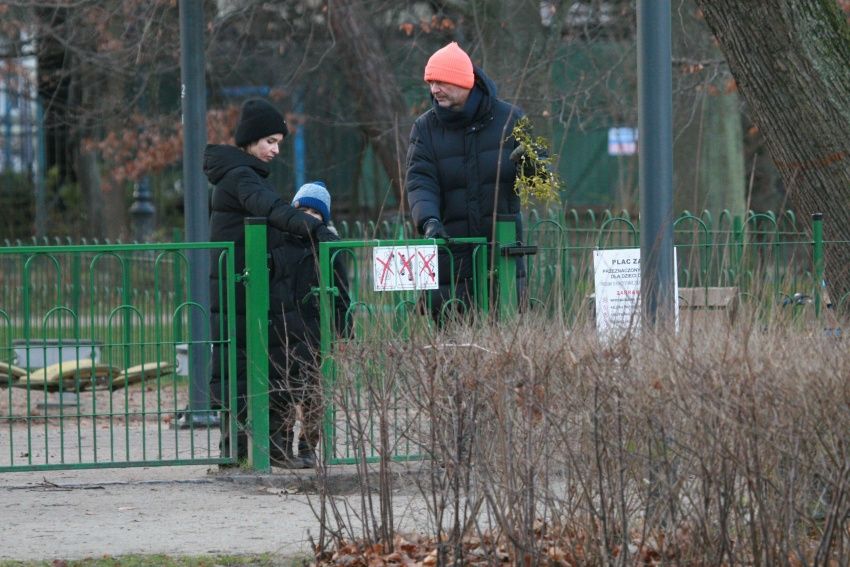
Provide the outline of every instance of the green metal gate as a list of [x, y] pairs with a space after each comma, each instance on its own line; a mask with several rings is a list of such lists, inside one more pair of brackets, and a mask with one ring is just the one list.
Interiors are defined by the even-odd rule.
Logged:
[[[386, 371], [392, 366], [392, 353], [383, 353], [379, 345], [389, 336], [396, 338], [410, 337], [412, 328], [417, 325], [432, 326], [436, 324], [427, 313], [428, 293], [419, 290], [375, 291], [374, 282], [381, 270], [380, 261], [371, 256], [375, 248], [386, 247], [401, 249], [425, 245], [438, 245], [438, 253], [447, 256], [453, 274], [454, 262], [445, 240], [364, 240], [324, 243], [320, 245], [321, 282], [317, 291], [320, 297], [322, 370], [325, 381], [325, 409], [323, 451], [326, 464], [339, 464], [378, 459], [382, 454], [394, 460], [420, 459], [421, 438], [428, 432], [428, 424], [400, 392], [407, 391], [406, 378]], [[451, 244], [468, 244], [472, 250], [472, 295], [469, 299], [476, 305], [475, 312], [482, 315], [508, 316], [516, 311], [515, 255], [529, 253], [529, 247], [521, 247], [516, 240], [514, 217], [498, 223], [495, 247], [489, 246], [486, 238], [453, 238]], [[333, 263], [338, 256], [345, 257], [351, 277], [350, 288], [351, 304], [346, 315], [355, 327], [351, 338], [337, 337], [332, 322], [334, 318], [332, 297], [338, 293], [332, 281]], [[370, 359], [343, 376], [335, 360], [342, 350], [364, 343], [373, 343], [363, 351], [371, 353]], [[494, 254], [492, 266], [489, 253]]]
[[[210, 357], [202, 356], [204, 368], [190, 367], [187, 351], [200, 347], [204, 353], [211, 348], [209, 313], [187, 297], [190, 275], [188, 254], [208, 253], [225, 268], [221, 288], [227, 305], [232, 305], [235, 286], [233, 243], [183, 243], [175, 244], [128, 244], [81, 246], [19, 246], [0, 248], [0, 471], [227, 463], [233, 458], [219, 456], [219, 428], [203, 426], [197, 412], [215, 421], [206, 408], [189, 407], [189, 376], [201, 381], [205, 392]], [[191, 312], [201, 310], [202, 329], [190, 328]], [[228, 406], [221, 415], [229, 417]]]

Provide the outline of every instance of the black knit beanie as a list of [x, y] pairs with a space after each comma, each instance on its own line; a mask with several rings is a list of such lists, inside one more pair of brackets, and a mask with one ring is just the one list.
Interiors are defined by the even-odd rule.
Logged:
[[273, 105], [263, 99], [249, 99], [243, 103], [239, 120], [235, 134], [235, 142], [238, 147], [244, 147], [264, 137], [276, 134], [281, 134], [285, 137], [289, 132], [283, 116]]

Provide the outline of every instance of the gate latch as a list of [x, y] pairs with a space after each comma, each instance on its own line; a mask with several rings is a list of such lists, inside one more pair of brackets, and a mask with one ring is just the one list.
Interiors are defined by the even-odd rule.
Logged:
[[504, 246], [500, 246], [500, 254], [503, 256], [509, 257], [533, 255], [537, 255], [538, 247], [535, 245], [523, 245], [517, 242], [516, 244]]

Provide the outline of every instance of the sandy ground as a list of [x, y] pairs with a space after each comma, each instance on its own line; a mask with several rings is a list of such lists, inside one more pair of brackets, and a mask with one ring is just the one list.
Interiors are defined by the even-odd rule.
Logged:
[[132, 384], [126, 388], [90, 390], [86, 389], [77, 393], [70, 390], [64, 393], [65, 403], [60, 405], [58, 401], [62, 398], [58, 392], [34, 388], [27, 389], [24, 382], [18, 382], [18, 387], [0, 389], [0, 416], [46, 416], [55, 417], [60, 415], [60, 409], [64, 416], [78, 409], [67, 401], [75, 398], [80, 412], [102, 415], [109, 413], [120, 415], [126, 413], [133, 419], [154, 419], [158, 417], [170, 421], [172, 413], [188, 406], [188, 387], [185, 382], [176, 382], [171, 375], [159, 381], [150, 380], [142, 384]]

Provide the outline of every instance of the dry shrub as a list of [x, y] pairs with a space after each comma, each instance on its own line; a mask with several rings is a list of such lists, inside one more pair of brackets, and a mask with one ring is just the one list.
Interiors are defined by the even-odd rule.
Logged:
[[[704, 318], [692, 326], [685, 319], [679, 333], [646, 331], [603, 345], [588, 322], [567, 325], [527, 315], [509, 324], [475, 322], [434, 332], [423, 327], [409, 328], [403, 336], [374, 331], [375, 339], [352, 343], [337, 358], [337, 418], [356, 428], [356, 452], [364, 474], [372, 465], [379, 470], [377, 486], [364, 486], [360, 517], [367, 527], [343, 529], [346, 515], [335, 513], [336, 545], [360, 539], [400, 558], [391, 505], [393, 482], [389, 460], [406, 443], [424, 457], [418, 483], [428, 508], [429, 524], [413, 537], [426, 542], [435, 562], [597, 565], [617, 564], [758, 565], [847, 563], [850, 558], [848, 484], [850, 480], [850, 390], [850, 356], [842, 339], [824, 335], [820, 327], [775, 316], [768, 322], [742, 309], [733, 325], [722, 315]], [[368, 465], [363, 457], [377, 456], [378, 464]]]

